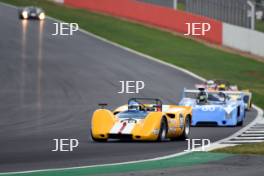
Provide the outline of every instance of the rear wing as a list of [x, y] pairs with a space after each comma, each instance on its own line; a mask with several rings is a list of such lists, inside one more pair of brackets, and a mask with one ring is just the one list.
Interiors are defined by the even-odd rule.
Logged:
[[[211, 89], [209, 88], [218, 89], [216, 88], [220, 85], [215, 83], [213, 86], [209, 87], [211, 86], [207, 86], [209, 85], [205, 83], [203, 84], [195, 84], [195, 88], [200, 89], [198, 88], [203, 88], [208, 89], [206, 88]], [[238, 88], [238, 86], [236, 85], [228, 85], [228, 89], [231, 91], [239, 91]]]
[[204, 89], [208, 86], [205, 84], [195, 84], [195, 88], [199, 89], [200, 88], [204, 88]]
[[182, 98], [189, 98], [196, 99], [200, 91], [201, 90], [195, 89], [187, 89], [185, 87], [182, 95]]
[[252, 92], [251, 92], [247, 89], [245, 90], [241, 90], [241, 92], [242, 92], [246, 95], [250, 96], [251, 97], [252, 96]]
[[[204, 91], [208, 93], [219, 93], [221, 92], [229, 96], [240, 96], [241, 98], [245, 95], [251, 95], [251, 93], [250, 92], [238, 91], [216, 91], [218, 90], [214, 91], [210, 91], [205, 89]], [[184, 88], [183, 97], [183, 98], [187, 97], [185, 98], [196, 98], [198, 94], [199, 92], [200, 94], [201, 90], [192, 89], [188, 89]]]

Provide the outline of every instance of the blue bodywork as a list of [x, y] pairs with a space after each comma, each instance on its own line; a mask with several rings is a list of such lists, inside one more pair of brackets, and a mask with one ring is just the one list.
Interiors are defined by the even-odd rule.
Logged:
[[[184, 95], [182, 99], [179, 104], [185, 106], [192, 106], [193, 110], [192, 111], [192, 126], [203, 125], [208, 124], [212, 124], [220, 126], [233, 126], [242, 125], [245, 118], [245, 104], [243, 101], [243, 94], [236, 95], [235, 94], [236, 98], [231, 98], [231, 96], [227, 94], [225, 100], [220, 101], [219, 99], [215, 98], [211, 102], [209, 98], [208, 101], [204, 104], [199, 104], [196, 97], [199, 92], [200, 91], [194, 90], [185, 90]], [[190, 92], [193, 93], [194, 97], [189, 97], [185, 94]], [[214, 94], [216, 94], [217, 95], [218, 94], [214, 92]]]

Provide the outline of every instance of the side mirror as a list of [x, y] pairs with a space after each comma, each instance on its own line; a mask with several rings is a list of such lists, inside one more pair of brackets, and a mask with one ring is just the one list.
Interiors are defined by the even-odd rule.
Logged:
[[98, 106], [99, 106], [103, 109], [109, 104], [105, 103], [99, 103]]

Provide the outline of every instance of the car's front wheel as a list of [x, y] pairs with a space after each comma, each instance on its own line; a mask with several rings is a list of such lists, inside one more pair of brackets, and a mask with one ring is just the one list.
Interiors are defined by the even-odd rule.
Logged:
[[238, 122], [237, 121], [237, 126], [243, 126], [243, 120], [242, 120]]

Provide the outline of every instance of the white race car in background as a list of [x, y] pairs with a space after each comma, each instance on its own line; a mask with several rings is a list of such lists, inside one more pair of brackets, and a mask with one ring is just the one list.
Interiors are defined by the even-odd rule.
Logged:
[[25, 7], [21, 9], [19, 9], [19, 18], [22, 19], [31, 19], [44, 20], [45, 18], [45, 13], [41, 8], [30, 6], [32, 7]]

